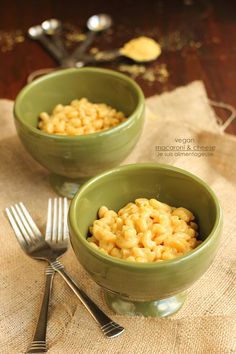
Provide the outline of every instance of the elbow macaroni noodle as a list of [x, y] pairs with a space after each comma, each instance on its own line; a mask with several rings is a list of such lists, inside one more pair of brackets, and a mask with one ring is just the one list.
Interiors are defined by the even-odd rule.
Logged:
[[86, 98], [82, 98], [79, 100], [74, 100], [68, 105], [63, 106], [62, 104], [58, 104], [53, 110], [51, 115], [45, 112], [40, 113], [38, 128], [49, 134], [64, 135], [70, 136], [83, 135], [94, 133], [114, 127], [127, 119], [122, 112], [120, 112], [106, 104], [102, 103], [96, 103], [96, 104], [89, 102]]
[[117, 212], [110, 210], [104, 206], [99, 209], [98, 214], [99, 219], [94, 221], [92, 225], [89, 229], [91, 235], [87, 239], [91, 246], [108, 255], [129, 261], [138, 262], [158, 262], [175, 258], [195, 248], [201, 241], [197, 240], [198, 232], [197, 234], [198, 225], [193, 221], [195, 217], [190, 211], [182, 207], [176, 208], [170, 206], [155, 199], [137, 198], [134, 203], [129, 203]]

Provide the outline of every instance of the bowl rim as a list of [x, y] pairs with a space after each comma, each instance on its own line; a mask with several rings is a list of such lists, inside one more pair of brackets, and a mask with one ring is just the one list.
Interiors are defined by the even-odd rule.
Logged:
[[[217, 229], [221, 229], [223, 222], [222, 210], [219, 201], [214, 192], [205, 181], [204, 181], [190, 172], [186, 170], [168, 164], [152, 163], [140, 163], [136, 164], [129, 164], [116, 167], [108, 170], [92, 178], [84, 184], [74, 197], [71, 202], [68, 215], [68, 223], [82, 243], [88, 250], [92, 254], [97, 258], [101, 259], [107, 263], [114, 264], [132, 269], [149, 269], [164, 268], [167, 266], [173, 266], [188, 260], [194, 256], [198, 256], [198, 254], [204, 250], [214, 237], [217, 237], [216, 233]], [[170, 260], [166, 260], [162, 262], [149, 262], [145, 263], [131, 262], [104, 254], [90, 245], [86, 239], [80, 235], [80, 231], [77, 227], [76, 218], [76, 205], [77, 205], [79, 196], [85, 192], [87, 188], [99, 179], [121, 171], [134, 170], [138, 168], [143, 169], [143, 168], [154, 169], [162, 169], [172, 171], [183, 174], [191, 179], [193, 179], [197, 182], [206, 190], [213, 200], [216, 208], [216, 216], [213, 228], [210, 233], [202, 243], [194, 249], [183, 255]]]
[[[61, 69], [54, 72], [45, 75], [26, 85], [18, 94], [15, 100], [13, 110], [14, 118], [30, 131], [35, 134], [50, 139], [54, 139], [62, 141], [81, 141], [92, 141], [98, 137], [102, 138], [111, 134], [116, 133], [130, 126], [135, 118], [136, 118], [136, 114], [139, 110], [143, 110], [145, 106], [144, 95], [140, 87], [134, 80], [130, 78], [126, 75], [115, 71], [115, 70], [101, 68], [91, 67], [84, 67], [82, 68], [73, 68]], [[138, 98], [138, 102], [133, 112], [128, 116], [126, 121], [122, 122], [116, 126], [100, 132], [83, 135], [70, 136], [51, 134], [46, 133], [30, 125], [26, 124], [24, 120], [20, 118], [19, 110], [18, 106], [20, 101], [21, 101], [31, 88], [36, 86], [42, 82], [56, 76], [62, 76], [73, 73], [77, 73], [80, 72], [97, 72], [105, 74], [110, 76], [114, 76], [123, 80], [131, 84], [135, 90]]]

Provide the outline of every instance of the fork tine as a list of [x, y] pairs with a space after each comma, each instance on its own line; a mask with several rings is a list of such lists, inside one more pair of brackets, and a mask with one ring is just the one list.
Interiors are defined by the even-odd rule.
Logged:
[[52, 242], [56, 242], [57, 238], [57, 198], [54, 198], [54, 202], [53, 215], [53, 225], [52, 238]]
[[48, 200], [48, 205], [47, 218], [47, 222], [45, 235], [45, 239], [46, 241], [50, 241], [51, 240], [52, 232], [52, 200], [50, 197]]
[[22, 202], [19, 203], [22, 210], [27, 221], [31, 228], [34, 233], [34, 235], [38, 237], [38, 238], [42, 238], [43, 237], [42, 234], [33, 220], [31, 216], [26, 208]]
[[58, 227], [57, 240], [58, 242], [62, 240], [62, 221], [63, 223], [62, 214], [62, 198], [59, 198], [58, 203], [59, 201], [58, 216]]
[[22, 224], [23, 224], [26, 231], [30, 238], [34, 240], [35, 242], [35, 236], [27, 220], [26, 219], [25, 214], [24, 216], [24, 211], [21, 210], [19, 205], [17, 204], [15, 204], [15, 209], [16, 209], [18, 214], [21, 218]]
[[13, 215], [9, 209], [7, 207], [6, 209], [6, 213], [10, 222], [11, 225], [14, 231], [16, 237], [18, 241], [22, 248], [26, 248], [27, 247], [27, 243], [22, 234], [17, 224], [14, 219]]
[[68, 214], [68, 202], [67, 198], [64, 198], [64, 205], [63, 222], [63, 239], [67, 239], [69, 235], [68, 228], [67, 218]]
[[19, 227], [24, 238], [28, 244], [32, 243], [32, 239], [31, 238], [28, 234], [21, 219], [21, 213], [18, 214], [16, 210], [12, 205], [10, 208], [10, 210], [11, 210], [15, 220]]
[[65, 240], [68, 236], [67, 216], [68, 208], [68, 203], [67, 198], [56, 198], [52, 201], [51, 197], [48, 202], [47, 224], [46, 229], [46, 234], [45, 239], [50, 242], [54, 243], [55, 242], [59, 242]]

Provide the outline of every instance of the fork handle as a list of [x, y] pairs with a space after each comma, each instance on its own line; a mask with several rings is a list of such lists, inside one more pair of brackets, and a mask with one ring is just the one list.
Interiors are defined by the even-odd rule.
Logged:
[[107, 337], [111, 338], [117, 336], [123, 332], [124, 328], [118, 324], [112, 321], [88, 296], [76, 283], [69, 275], [64, 269], [64, 267], [58, 260], [51, 263], [52, 268], [59, 273], [80, 300], [93, 318], [99, 324], [102, 331]]
[[48, 310], [51, 292], [53, 279], [55, 272], [53, 268], [49, 266], [46, 270], [46, 279], [43, 299], [42, 302], [40, 312], [33, 339], [29, 348], [26, 353], [38, 353], [47, 352], [46, 339], [47, 322], [48, 314]]

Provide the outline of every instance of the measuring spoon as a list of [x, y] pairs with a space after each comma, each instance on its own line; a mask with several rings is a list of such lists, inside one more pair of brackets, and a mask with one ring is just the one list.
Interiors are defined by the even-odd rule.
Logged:
[[95, 38], [98, 33], [103, 31], [106, 30], [111, 27], [112, 23], [112, 17], [106, 14], [98, 14], [90, 17], [87, 22], [87, 26], [89, 30], [87, 34], [86, 38], [82, 44], [77, 47], [70, 57], [78, 60], [81, 55], [82, 57], [82, 55], [91, 44]]
[[[159, 44], [152, 39], [147, 37], [141, 37], [137, 39], [134, 39], [124, 44], [122, 48], [112, 50], [102, 51], [98, 52], [94, 57], [98, 62], [104, 61], [112, 61], [121, 56], [126, 57], [137, 63], [145, 63], [150, 62], [156, 59], [161, 53], [161, 48]], [[145, 59], [144, 52], [149, 55]], [[137, 56], [138, 53], [139, 59]], [[134, 46], [135, 40], [136, 42]], [[138, 46], [137, 44], [138, 41]], [[147, 46], [148, 43], [148, 48]], [[145, 47], [146, 44], [146, 49]]]
[[87, 64], [103, 63], [110, 62], [120, 57], [125, 57], [130, 59], [135, 63], [139, 64], [144, 63], [142, 64], [151, 62], [156, 59], [157, 56], [154, 58], [147, 60], [140, 60], [134, 59], [134, 57], [122, 54], [119, 49], [115, 49], [113, 50], [108, 50], [99, 52], [96, 54], [92, 56], [93, 55], [84, 55], [81, 59], [83, 60], [76, 61], [74, 65], [76, 67], [81, 67]]
[[[77, 59], [73, 58], [69, 61], [67, 58], [64, 66], [58, 67], [57, 69], [53, 68], [49, 68], [37, 70], [31, 73], [28, 77], [27, 82], [29, 83], [36, 79], [37, 78], [45, 74], [47, 74], [53, 71], [61, 69], [62, 67], [66, 68], [71, 67], [81, 68], [87, 64], [92, 64], [109, 62], [114, 60], [119, 57], [124, 55], [120, 53], [119, 49], [113, 49], [115, 50], [111, 50], [103, 51], [98, 53], [94, 56], [90, 55], [84, 55], [80, 57], [80, 60], [75, 60]], [[154, 59], [140, 62], [141, 61], [135, 61], [133, 58], [129, 57], [130, 60], [131, 58], [134, 62], [141, 63], [145, 63], [150, 62]]]
[[51, 19], [46, 20], [41, 24], [42, 30], [43, 28], [44, 33], [51, 37], [51, 39], [57, 47], [61, 52], [64, 57], [67, 57], [68, 55], [67, 49], [66, 51], [61, 35], [62, 35], [62, 22], [58, 20], [53, 18]]
[[52, 42], [48, 39], [44, 32], [42, 27], [39, 25], [35, 25], [37, 26], [33, 26], [28, 29], [28, 35], [31, 39], [39, 41], [43, 46], [44, 48], [48, 50], [48, 51], [60, 64], [63, 62], [64, 56], [58, 47]]

